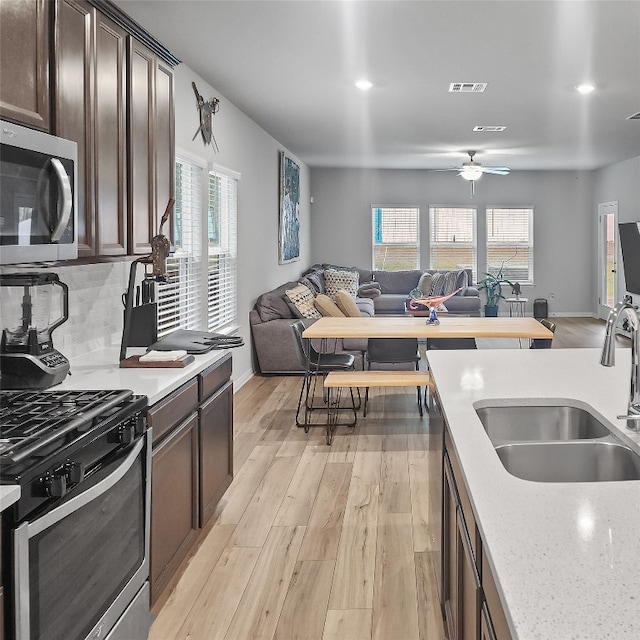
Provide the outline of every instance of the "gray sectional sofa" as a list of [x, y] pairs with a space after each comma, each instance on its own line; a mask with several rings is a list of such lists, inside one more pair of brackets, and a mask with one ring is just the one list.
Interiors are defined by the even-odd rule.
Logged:
[[[299, 356], [291, 324], [297, 318], [285, 298], [285, 291], [294, 288], [298, 282], [289, 282], [259, 296], [249, 316], [255, 371], [264, 374], [290, 374], [305, 371]], [[358, 272], [360, 285], [363, 295], [371, 295], [371, 289], [379, 288], [380, 294], [375, 297], [356, 297], [356, 303], [364, 316], [383, 315], [405, 314], [405, 301], [416, 287], [424, 270], [398, 271], [374, 271], [350, 267], [315, 264], [301, 276], [301, 280], [313, 274], [311, 280], [317, 288], [322, 288], [322, 273], [325, 268], [332, 268], [354, 270]], [[481, 303], [478, 290], [472, 286], [468, 286], [445, 303], [449, 313], [470, 316], [480, 316]], [[361, 366], [363, 356], [366, 349], [366, 340], [337, 340], [336, 350], [354, 353], [358, 361], [355, 366]], [[316, 320], [302, 319], [306, 327]], [[468, 283], [472, 282], [472, 270], [468, 270]]]

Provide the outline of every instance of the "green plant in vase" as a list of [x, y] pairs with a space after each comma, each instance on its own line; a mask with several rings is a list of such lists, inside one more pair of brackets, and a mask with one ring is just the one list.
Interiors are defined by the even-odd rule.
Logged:
[[514, 284], [509, 280], [503, 277], [503, 264], [495, 275], [491, 273], [486, 273], [484, 278], [478, 282], [478, 290], [486, 292], [485, 316], [492, 317], [498, 316], [498, 307], [500, 299], [504, 299], [505, 297], [502, 292], [502, 287], [505, 283], [513, 288]]

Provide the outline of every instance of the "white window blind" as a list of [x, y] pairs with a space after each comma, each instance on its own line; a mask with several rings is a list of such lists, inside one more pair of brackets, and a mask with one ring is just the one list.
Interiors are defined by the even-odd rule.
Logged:
[[458, 270], [465, 268], [472, 269], [474, 281], [477, 281], [476, 209], [472, 207], [457, 207], [435, 206], [430, 208], [430, 268], [440, 271]]
[[496, 273], [502, 265], [503, 278], [521, 283], [533, 283], [533, 208], [487, 208], [487, 263], [490, 273]]
[[238, 175], [216, 167], [209, 171], [209, 199], [207, 226], [208, 244], [207, 320], [209, 331], [222, 331], [237, 326], [237, 201]]
[[174, 240], [175, 254], [167, 259], [167, 281], [158, 285], [158, 337], [164, 336], [179, 328], [186, 329], [199, 329], [202, 316], [202, 195], [204, 168], [184, 158], [177, 156], [175, 165], [176, 187], [174, 218]]
[[373, 269], [393, 271], [413, 269], [419, 268], [419, 207], [372, 207], [373, 227]]

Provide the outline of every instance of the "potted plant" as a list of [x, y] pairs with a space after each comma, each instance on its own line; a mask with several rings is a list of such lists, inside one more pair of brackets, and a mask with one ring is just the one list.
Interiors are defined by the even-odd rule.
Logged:
[[496, 274], [486, 273], [484, 278], [478, 282], [478, 290], [484, 290], [486, 293], [486, 303], [484, 308], [486, 317], [498, 317], [498, 307], [500, 299], [504, 299], [502, 292], [502, 285], [507, 284], [513, 288], [514, 284], [503, 276], [502, 264], [500, 268]]

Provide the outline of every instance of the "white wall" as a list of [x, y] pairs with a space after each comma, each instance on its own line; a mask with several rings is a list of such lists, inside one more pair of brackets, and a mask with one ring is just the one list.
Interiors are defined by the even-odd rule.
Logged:
[[[640, 156], [636, 157], [604, 168], [593, 172], [593, 199], [594, 253], [597, 257], [597, 223], [598, 203], [618, 201], [618, 222], [633, 222], [640, 221]], [[621, 257], [618, 257], [617, 284], [618, 297], [622, 298], [625, 291], [624, 276]], [[598, 273], [597, 259], [593, 262], [593, 280], [597, 283]], [[632, 296], [634, 304], [640, 304], [640, 295]], [[597, 301], [597, 286], [593, 295]]]
[[[310, 263], [310, 173], [307, 166], [290, 153], [300, 167], [301, 192], [300, 209], [300, 261], [282, 265], [278, 264], [279, 157], [279, 152], [286, 149], [183, 63], [174, 69], [175, 85], [175, 121], [176, 146], [209, 161], [240, 173], [241, 177], [238, 188], [238, 316], [240, 324], [240, 335], [244, 338], [245, 347], [233, 350], [234, 379], [242, 381], [252, 373], [251, 344], [248, 314], [256, 299], [260, 294], [290, 280], [295, 280]], [[200, 135], [192, 139], [200, 123], [192, 83], [196, 83], [199, 92], [207, 101], [216, 95], [220, 100], [220, 108], [213, 120], [213, 131], [220, 150], [216, 154], [211, 146], [205, 146]]]
[[[400, 170], [356, 170], [313, 168], [311, 176], [311, 194], [313, 198], [311, 213], [312, 262], [329, 262], [367, 267], [371, 265], [371, 205], [418, 205], [421, 212], [421, 264], [425, 268], [429, 267], [428, 232], [428, 212], [430, 204], [439, 205], [476, 206], [478, 211], [478, 234], [485, 234], [485, 206], [534, 206], [534, 286], [523, 286], [523, 295], [529, 298], [527, 312], [531, 315], [533, 299], [540, 297], [549, 298], [549, 311], [552, 315], [590, 315], [594, 312], [593, 279], [593, 241], [591, 172], [540, 171], [514, 172], [508, 176], [485, 176], [477, 183], [475, 196], [471, 200], [469, 184], [453, 173]], [[479, 271], [483, 273], [486, 255], [479, 242]]]

